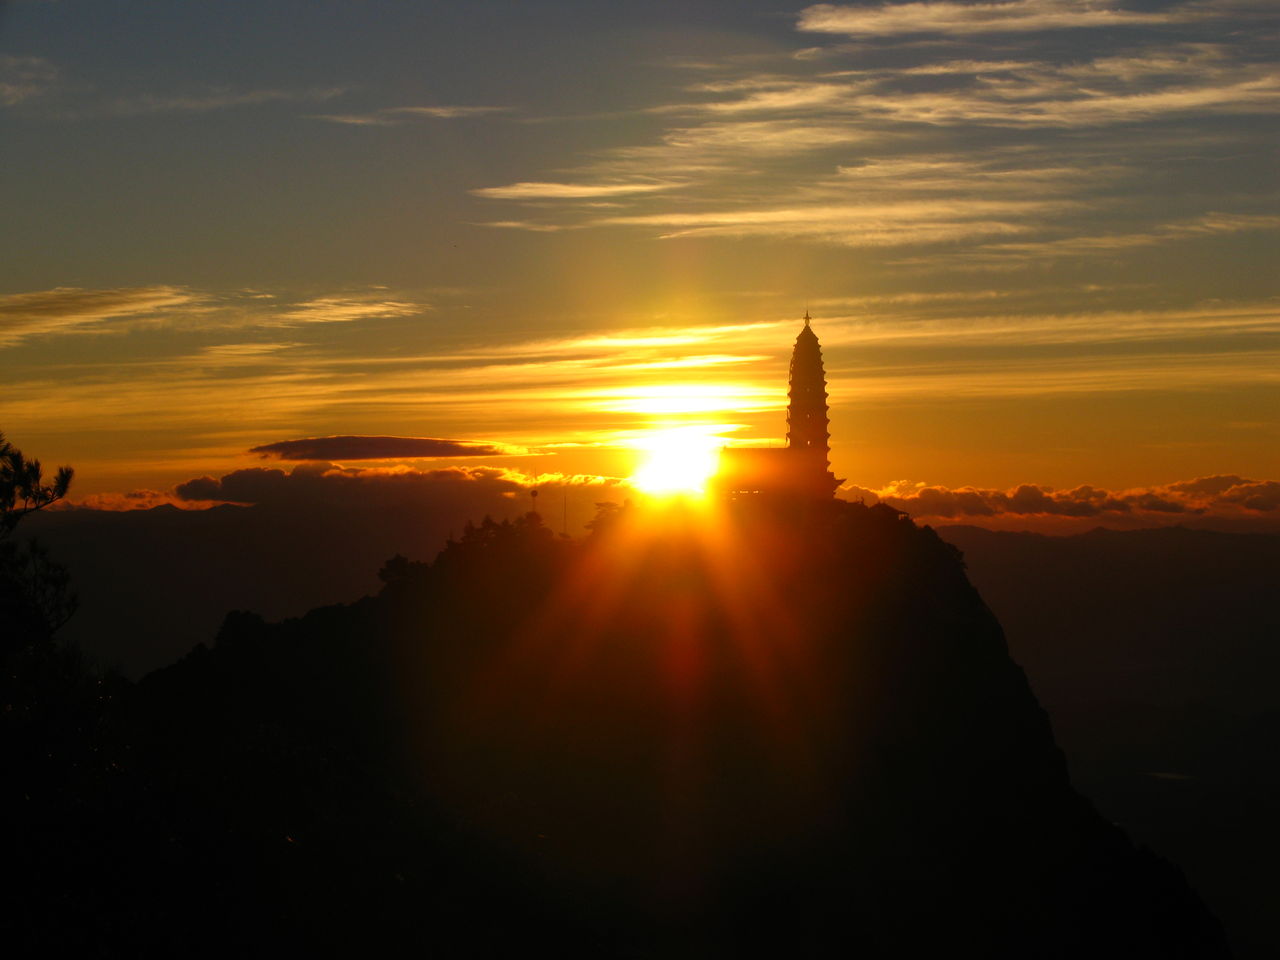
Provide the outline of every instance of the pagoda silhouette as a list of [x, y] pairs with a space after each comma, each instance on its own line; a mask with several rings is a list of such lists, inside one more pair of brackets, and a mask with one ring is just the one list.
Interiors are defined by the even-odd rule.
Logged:
[[790, 362], [786, 446], [772, 448], [726, 447], [721, 450], [719, 469], [713, 481], [715, 492], [728, 501], [831, 500], [841, 482], [830, 470], [828, 398], [821, 348], [806, 309], [803, 327], [795, 341]]

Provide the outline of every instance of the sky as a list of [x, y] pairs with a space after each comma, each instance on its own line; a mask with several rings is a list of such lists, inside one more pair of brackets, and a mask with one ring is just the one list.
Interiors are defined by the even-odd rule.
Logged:
[[148, 506], [197, 479], [262, 469], [495, 470], [514, 484], [630, 475], [653, 430], [694, 426], [732, 443], [779, 444], [785, 432], [786, 361], [806, 308], [823, 346], [831, 396], [832, 465], [846, 492], [967, 518], [1036, 516], [1037, 504], [1120, 504], [1158, 519], [1178, 511], [1140, 506], [1145, 495], [1258, 521], [1280, 522], [1280, 206], [1277, 202], [1280, 10], [1268, 0], [927, 2], [796, 5], [756, 2], [261, 2], [14, 0], [0, 7], [0, 428], [30, 455], [77, 467], [76, 496]]

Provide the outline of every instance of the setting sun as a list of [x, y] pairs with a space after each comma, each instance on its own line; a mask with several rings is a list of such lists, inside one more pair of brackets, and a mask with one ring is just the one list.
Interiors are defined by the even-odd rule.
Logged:
[[693, 426], [654, 431], [634, 443], [647, 454], [630, 480], [637, 489], [650, 494], [699, 494], [703, 492], [710, 477], [715, 474], [719, 459], [719, 449], [724, 443], [723, 439], [711, 433], [705, 427]]

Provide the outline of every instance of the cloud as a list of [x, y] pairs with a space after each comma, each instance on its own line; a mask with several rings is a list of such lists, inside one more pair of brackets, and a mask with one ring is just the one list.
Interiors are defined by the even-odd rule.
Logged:
[[988, 79], [969, 90], [914, 93], [890, 92], [860, 95], [848, 105], [866, 118], [901, 123], [922, 123], [934, 125], [985, 125], [995, 127], [1050, 127], [1077, 128], [1216, 114], [1270, 113], [1280, 101], [1280, 84], [1271, 68], [1261, 65], [1247, 65], [1198, 77], [1184, 76], [1157, 89], [1146, 83], [1123, 86], [1082, 87], [1072, 75], [1047, 66], [1036, 74], [1003, 81]]
[[[432, 309], [428, 304], [386, 297], [386, 290], [376, 289], [364, 294], [339, 293], [277, 306], [272, 296], [255, 293], [244, 295], [215, 295], [169, 284], [143, 287], [92, 289], [65, 287], [0, 296], [0, 348], [11, 346], [32, 338], [52, 335], [121, 333], [164, 322], [190, 333], [241, 330], [246, 327], [271, 328], [341, 323], [419, 315]], [[238, 342], [203, 345], [193, 359], [216, 363], [246, 363], [299, 344], [284, 342]]]
[[372, 297], [328, 296], [316, 298], [296, 304], [290, 309], [274, 314], [272, 322], [285, 325], [296, 325], [316, 323], [333, 323], [406, 316], [417, 314], [429, 309], [427, 305], [403, 301]]
[[762, 120], [715, 120], [692, 126], [673, 127], [663, 133], [658, 144], [619, 147], [603, 153], [600, 159], [585, 169], [606, 172], [671, 176], [714, 173], [738, 170], [744, 163], [764, 159], [785, 160], [796, 156], [853, 144], [868, 143], [876, 139], [872, 132], [844, 121], [803, 118], [773, 118]]
[[[643, 409], [670, 410], [685, 402], [715, 423], [748, 423], [753, 431], [768, 431], [785, 409], [786, 355], [797, 324], [790, 307], [763, 303], [750, 314], [771, 319], [714, 324], [695, 311], [673, 315], [664, 326], [637, 326], [523, 339], [517, 329], [496, 340], [469, 336], [427, 352], [407, 348], [401, 335], [386, 343], [333, 323], [280, 328], [269, 301], [227, 330], [204, 327], [192, 336], [228, 340], [175, 354], [109, 356], [98, 350], [76, 362], [14, 365], [0, 404], [5, 419], [31, 430], [111, 431], [126, 421], [139, 435], [202, 438], [187, 463], [227, 462], [268, 437], [317, 436], [331, 432], [335, 423], [377, 424], [379, 432], [412, 437], [426, 419], [453, 437], [494, 436], [528, 447], [542, 447], [547, 439], [601, 442], [640, 424]], [[1208, 301], [1181, 309], [1150, 309], [1146, 286], [1027, 285], [953, 292], [912, 289], [829, 301], [818, 313], [834, 408], [893, 400], [946, 404], [960, 398], [1008, 398], [1271, 387], [1280, 381], [1280, 360], [1273, 341], [1280, 328], [1275, 300]], [[285, 328], [294, 342], [245, 343], [245, 323], [262, 325], [264, 338]], [[1048, 297], [1053, 312], [1037, 308]]]
[[1042, 158], [991, 151], [981, 156], [958, 156], [953, 154], [888, 157], [870, 157], [858, 164], [837, 166], [836, 174], [818, 185], [832, 192], [851, 189], [890, 190], [899, 193], [980, 193], [985, 196], [1031, 193], [1039, 196], [1077, 192], [1083, 179], [1093, 184], [1112, 179], [1124, 168], [1099, 165], [1082, 168], [1066, 164], [1040, 163]]
[[673, 189], [683, 185], [679, 183], [649, 182], [586, 184], [544, 182], [519, 182], [504, 186], [474, 189], [470, 191], [474, 195], [492, 199], [564, 199], [610, 197], [632, 194], [649, 193]]
[[[526, 511], [533, 502], [529, 492], [537, 488], [541, 507], [553, 514], [567, 507], [579, 524], [592, 515], [595, 502], [621, 500], [633, 494], [624, 480], [593, 475], [533, 474], [490, 466], [453, 467], [424, 470], [405, 468], [345, 468], [329, 463], [307, 463], [287, 471], [274, 468], [240, 469], [219, 477], [196, 477], [167, 492], [144, 490], [91, 496], [73, 505], [106, 510], [144, 509], [167, 503], [188, 509], [228, 502], [281, 510], [324, 511], [348, 508], [403, 511], [405, 517], [431, 516], [478, 519], [486, 513], [500, 517]], [[944, 486], [899, 480], [877, 490], [847, 483], [838, 493], [842, 499], [886, 504], [909, 513], [918, 523], [968, 523], [997, 528], [1071, 532], [1094, 527], [1137, 528], [1178, 524], [1205, 528], [1280, 530], [1280, 482], [1251, 479], [1236, 475], [1215, 475], [1155, 486], [1113, 490], [1087, 484], [1064, 490], [1027, 482], [1007, 489]]]
[[379, 436], [331, 436], [281, 441], [253, 447], [249, 452], [258, 454], [265, 458], [298, 461], [392, 460], [483, 456], [503, 456], [527, 452], [522, 449], [504, 445], [447, 439]]
[[203, 113], [243, 106], [256, 106], [270, 103], [327, 101], [342, 95], [347, 89], [340, 87], [326, 87], [301, 90], [268, 89], [236, 91], [230, 88], [217, 88], [194, 94], [146, 94], [115, 99], [109, 106], [109, 112], [122, 116], [170, 113]]
[[454, 467], [425, 470], [402, 468], [342, 468], [332, 464], [315, 463], [296, 466], [292, 471], [258, 468], [238, 470], [218, 478], [205, 475], [175, 486], [173, 496], [180, 504], [205, 506], [223, 502], [244, 504], [275, 511], [329, 514], [334, 511], [394, 511], [403, 523], [416, 524], [429, 517], [438, 524], [456, 523], [489, 515], [501, 518], [524, 513], [536, 504], [530, 492], [539, 490], [538, 504], [548, 512], [548, 523], [557, 527], [567, 514], [576, 529], [593, 515], [596, 502], [622, 500], [632, 493], [619, 479], [592, 475], [532, 474], [488, 466]]
[[710, 96], [706, 101], [656, 107], [654, 111], [680, 113], [718, 120], [727, 115], [763, 114], [819, 120], [840, 116], [859, 123], [979, 124], [1012, 128], [1097, 126], [1224, 111], [1243, 114], [1271, 111], [1280, 96], [1280, 84], [1272, 64], [1234, 53], [1226, 43], [1169, 43], [1149, 50], [1061, 62], [1058, 58], [987, 61], [964, 59], [927, 60], [923, 63], [826, 72], [808, 76], [751, 75], [688, 88]]
[[598, 219], [599, 224], [666, 227], [663, 237], [712, 236], [768, 236], [819, 240], [853, 247], [870, 247], [954, 242], [963, 239], [1023, 233], [1029, 228], [1016, 220], [1063, 209], [1063, 203], [1044, 200], [1007, 201], [974, 199], [952, 199], [882, 203], [868, 202], [838, 204], [824, 203], [787, 207], [754, 206], [749, 208], [698, 212], [671, 211], [667, 213], [618, 216]]
[[523, 220], [485, 221], [477, 225], [494, 228], [522, 230], [530, 232], [544, 233], [560, 232], [570, 230], [581, 229], [586, 225], [556, 224]]
[[1280, 482], [1253, 480], [1234, 475], [1217, 475], [1156, 486], [1113, 491], [1086, 484], [1065, 491], [1034, 484], [1022, 484], [1005, 490], [970, 487], [953, 488], [899, 480], [877, 490], [850, 484], [840, 490], [843, 498], [885, 503], [920, 520], [979, 522], [1017, 520], [1085, 520], [1133, 526], [1154, 525], [1200, 519], [1280, 521]]
[[43, 58], [31, 56], [17, 56], [0, 54], [0, 105], [12, 106], [40, 95], [50, 90], [57, 82], [59, 75], [58, 68]]
[[[1213, 235], [1209, 218], [1220, 217], [1221, 233], [1262, 228], [1260, 203], [1267, 187], [1258, 117], [1280, 110], [1280, 78], [1265, 43], [1266, 7], [1210, 0], [1134, 10], [1075, 0], [1012, 0], [1001, 3], [924, 3], [810, 6], [799, 16], [800, 31], [873, 37], [874, 42], [832, 45], [818, 59], [728, 57], [704, 64], [680, 97], [641, 109], [652, 119], [673, 118], [651, 141], [594, 149], [547, 180], [537, 177], [472, 192], [492, 201], [536, 201], [541, 214], [495, 219], [495, 225], [532, 232], [655, 226], [654, 236], [785, 239], [868, 248], [900, 246], [928, 247], [917, 260], [882, 260], [891, 268], [1036, 268], [1049, 255], [1091, 256], [1108, 264], [1125, 243], [1136, 248], [1192, 235], [1159, 222], [1198, 223], [1199, 238]], [[1076, 202], [1074, 209], [1033, 205], [992, 217], [949, 217], [941, 206], [1023, 199], [1033, 204], [1050, 199]], [[583, 207], [587, 186], [676, 182], [681, 189], [620, 190], [611, 195], [623, 209], [608, 217]], [[940, 209], [903, 206], [882, 223], [856, 210], [920, 200], [927, 195]], [[963, 246], [956, 257], [934, 263], [928, 256], [941, 245]], [[941, 30], [952, 42], [895, 37]], [[1067, 38], [1052, 31], [1087, 26], [1109, 28]], [[1210, 163], [1244, 176], [1214, 177]], [[1124, 238], [1071, 242], [1072, 236]]]
[[453, 119], [487, 115], [512, 111], [510, 107], [496, 106], [439, 105], [435, 106], [413, 106], [382, 108], [368, 113], [350, 114], [330, 114], [312, 115], [308, 118], [353, 126], [394, 126], [418, 120]]
[[1244, 508], [1258, 513], [1280, 511], [1280, 482], [1272, 481], [1257, 481], [1241, 480], [1218, 495], [1220, 501], [1227, 503], [1238, 504]]
[[225, 343], [206, 346], [200, 349], [198, 357], [215, 365], [230, 366], [248, 364], [259, 364], [265, 362], [275, 354], [299, 346], [299, 344], [290, 342], [247, 342], [243, 343]]
[[650, 113], [674, 113], [703, 111], [714, 114], [730, 114], [780, 112], [808, 112], [830, 108], [845, 100], [856, 85], [849, 82], [827, 82], [801, 81], [779, 78], [753, 78], [736, 83], [701, 84], [691, 88], [695, 91], [714, 93], [730, 92], [743, 94], [739, 99], [714, 101], [700, 104], [679, 104], [651, 108]]
[[99, 289], [61, 288], [0, 296], [0, 347], [10, 346], [33, 337], [79, 332], [87, 327], [98, 330], [105, 321], [150, 316], [164, 310], [191, 306], [201, 301], [199, 296], [181, 287], [158, 285], [146, 287]]
[[148, 489], [137, 489], [121, 493], [105, 493], [91, 494], [72, 502], [64, 501], [54, 505], [54, 509], [84, 509], [113, 512], [122, 512], [146, 510], [161, 506], [173, 506], [183, 509], [200, 509], [205, 505], [180, 500], [171, 492], [167, 492]]
[[1200, 16], [1199, 11], [1129, 11], [1078, 0], [1014, 0], [1010, 2], [963, 4], [942, 0], [938, 2], [914, 2], [873, 6], [843, 6], [820, 4], [805, 8], [799, 15], [797, 29], [806, 32], [846, 35], [852, 37], [881, 37], [921, 33], [972, 34], [1090, 28], [1110, 28], [1179, 22]]
[[1236, 214], [1211, 212], [1191, 219], [1154, 225], [1148, 230], [1125, 233], [1118, 232], [1018, 242], [989, 243], [977, 249], [947, 253], [932, 259], [935, 264], [946, 260], [976, 264], [1006, 265], [1013, 256], [1019, 261], [1087, 257], [1098, 254], [1189, 240], [1226, 236], [1244, 232], [1280, 230], [1280, 216], [1257, 214]]

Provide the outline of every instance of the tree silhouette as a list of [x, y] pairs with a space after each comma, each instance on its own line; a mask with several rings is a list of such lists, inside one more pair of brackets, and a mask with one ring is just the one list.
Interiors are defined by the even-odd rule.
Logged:
[[[0, 937], [20, 953], [32, 952], [38, 942], [48, 942], [48, 931], [76, 925], [67, 919], [84, 910], [71, 904], [88, 902], [109, 884], [94, 863], [119, 863], [125, 851], [108, 845], [114, 831], [103, 826], [109, 816], [108, 789], [118, 771], [120, 754], [108, 750], [111, 713], [124, 682], [84, 661], [75, 645], [55, 642], [54, 635], [76, 609], [68, 571], [33, 540], [11, 536], [23, 518], [64, 498], [74, 475], [71, 467], [59, 467], [51, 483], [45, 481], [39, 460], [28, 459], [0, 434], [0, 768], [0, 815], [9, 834], [7, 854], [15, 876], [20, 877], [0, 919]], [[69, 875], [84, 873], [80, 888], [68, 897]], [[69, 942], [89, 942], [81, 931], [73, 931]]]
[[73, 469], [69, 466], [59, 467], [52, 483], [44, 483], [40, 461], [26, 458], [21, 450], [11, 444], [0, 431], [0, 540], [8, 537], [23, 517], [44, 508], [65, 497], [74, 475]]
[[8, 540], [24, 516], [45, 508], [66, 496], [75, 471], [69, 466], [59, 467], [52, 483], [45, 483], [40, 460], [28, 459], [0, 433], [0, 618], [17, 642], [36, 643], [46, 640], [69, 619], [76, 607], [76, 599], [69, 589], [70, 577], [65, 567], [50, 559], [46, 551], [34, 540], [19, 544]]

